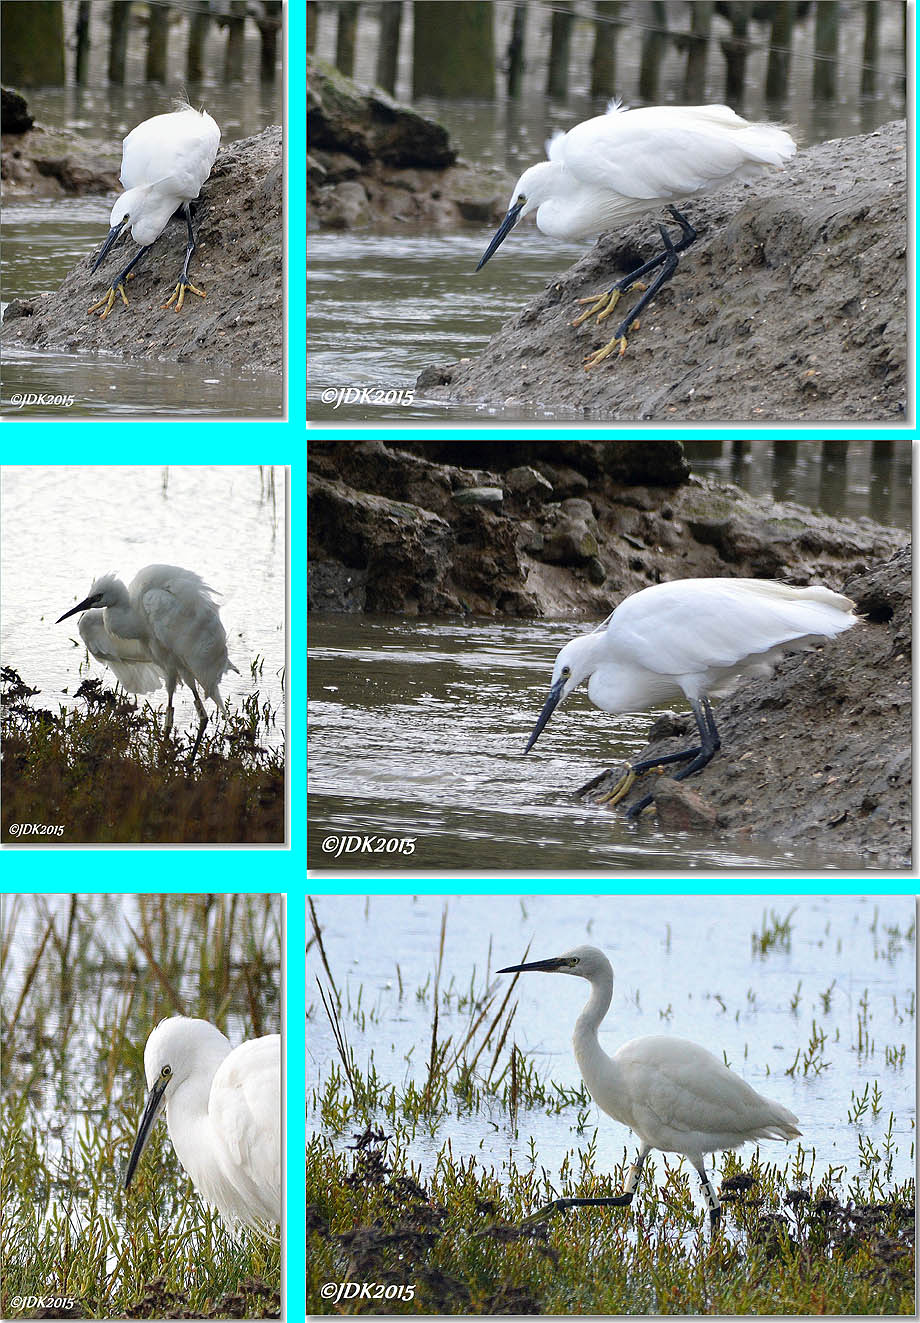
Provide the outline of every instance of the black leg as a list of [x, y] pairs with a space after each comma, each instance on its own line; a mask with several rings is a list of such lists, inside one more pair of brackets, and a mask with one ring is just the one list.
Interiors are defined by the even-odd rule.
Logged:
[[627, 1175], [626, 1186], [623, 1194], [615, 1196], [588, 1198], [561, 1198], [553, 1201], [525, 1219], [525, 1224], [541, 1220], [557, 1211], [564, 1211], [573, 1207], [585, 1207], [608, 1206], [623, 1207], [631, 1204], [644, 1162], [650, 1150], [649, 1146], [642, 1145], [636, 1160], [631, 1166]]
[[189, 278], [189, 264], [192, 256], [196, 250], [197, 244], [192, 225], [190, 204], [187, 202], [182, 205], [187, 225], [188, 241], [183, 268], [176, 286], [168, 301], [162, 307], [167, 308], [176, 300], [176, 312], [180, 311], [183, 305], [186, 291], [190, 290], [200, 297], [205, 298], [205, 292], [199, 289], [192, 284]]
[[711, 1226], [714, 1231], [719, 1227], [721, 1213], [721, 1204], [705, 1170], [704, 1164], [701, 1162], [694, 1165], [700, 1177], [702, 1191], [708, 1207]]
[[675, 245], [663, 226], [658, 226], [664, 247], [660, 253], [615, 283], [603, 294], [581, 302], [595, 304], [571, 324], [576, 327], [596, 313], [598, 325], [611, 314], [620, 296], [652, 271], [662, 268], [625, 319], [619, 325], [612, 340], [603, 348], [588, 356], [585, 365], [586, 369], [597, 365], [617, 349], [621, 355], [625, 352], [627, 331], [664, 284], [673, 276], [678, 264], [678, 256], [697, 239], [697, 233], [684, 216], [672, 205], [667, 209], [682, 230], [681, 237]]
[[[689, 759], [688, 764], [675, 774], [674, 780], [683, 780], [703, 768], [722, 746], [708, 698], [704, 697], [699, 700], [689, 700], [695, 717], [701, 741], [700, 746], [684, 752], [653, 759], [648, 759], [633, 765], [633, 772], [645, 771], [660, 765]], [[626, 814], [627, 818], [636, 818], [653, 800], [653, 795], [648, 795], [631, 805]]]
[[124, 292], [123, 286], [128, 276], [147, 253], [153, 245], [149, 244], [140, 249], [132, 260], [113, 281], [106, 293], [88, 311], [92, 313], [105, 305], [100, 319], [104, 321], [114, 304], [116, 291], [120, 293], [125, 306], [128, 306], [128, 301]]

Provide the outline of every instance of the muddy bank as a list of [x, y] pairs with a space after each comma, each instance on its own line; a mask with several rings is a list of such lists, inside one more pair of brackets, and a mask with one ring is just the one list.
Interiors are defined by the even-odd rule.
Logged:
[[376, 88], [365, 91], [327, 63], [307, 58], [307, 188], [310, 227], [328, 229], [404, 227], [407, 222], [423, 224], [430, 229], [455, 228], [464, 223], [487, 225], [503, 216], [513, 180], [503, 169], [460, 161], [443, 126]]
[[[903, 423], [907, 406], [907, 245], [906, 124], [898, 120], [866, 135], [830, 141], [802, 150], [785, 170], [750, 185], [736, 184], [687, 203], [684, 209], [701, 236], [683, 257], [674, 280], [663, 288], [630, 338], [626, 353], [585, 372], [584, 358], [610, 340], [619, 318], [572, 327], [580, 299], [594, 294], [659, 250], [655, 214], [603, 239], [496, 333], [479, 358], [425, 368], [418, 379], [418, 391], [428, 399], [578, 409], [588, 418], [667, 421], [692, 420], [875, 420], [891, 424]], [[526, 222], [508, 238], [492, 261], [526, 261]]]
[[283, 322], [282, 277], [282, 129], [273, 125], [255, 136], [221, 146], [211, 174], [192, 210], [198, 245], [190, 266], [191, 281], [206, 292], [204, 300], [188, 292], [182, 312], [163, 307], [177, 283], [186, 250], [186, 225], [180, 214], [174, 217], [127, 285], [128, 308], [119, 299], [105, 321], [86, 311], [104, 292], [107, 284], [138, 250], [132, 239], [122, 240], [94, 276], [90, 271], [106, 234], [100, 231], [99, 245], [70, 272], [59, 290], [37, 298], [13, 301], [5, 311], [2, 339], [45, 349], [102, 351], [134, 358], [151, 358], [281, 371]]
[[[353, 444], [314, 442], [308, 448], [308, 604], [312, 609], [434, 615], [453, 614], [572, 617], [574, 634], [601, 621], [624, 596], [661, 580], [710, 576], [770, 577], [796, 584], [821, 582], [852, 597], [865, 621], [822, 649], [784, 659], [771, 679], [750, 681], [716, 708], [723, 750], [703, 773], [678, 788], [662, 779], [662, 821], [676, 829], [749, 834], [859, 857], [866, 868], [908, 868], [910, 837], [910, 555], [908, 534], [861, 519], [837, 519], [791, 504], [750, 497], [736, 487], [690, 476], [679, 445], [669, 442], [415, 443], [406, 447], [375, 442]], [[686, 746], [659, 734], [642, 757]], [[633, 799], [651, 789], [648, 779], [636, 787]]]

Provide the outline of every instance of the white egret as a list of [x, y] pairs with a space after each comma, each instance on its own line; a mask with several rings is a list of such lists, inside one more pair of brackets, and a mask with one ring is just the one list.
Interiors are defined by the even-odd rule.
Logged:
[[[797, 150], [788, 132], [770, 124], [748, 122], [724, 105], [625, 109], [615, 100], [605, 113], [556, 134], [546, 145], [548, 160], [529, 167], [515, 184], [508, 211], [478, 264], [477, 271], [489, 260], [520, 218], [535, 210], [537, 227], [550, 237], [567, 240], [590, 237], [634, 219], [653, 208], [707, 192], [725, 183], [751, 180], [782, 166]], [[661, 268], [630, 312], [607, 345], [586, 357], [585, 368], [594, 367], [615, 352], [625, 353], [628, 331], [657, 292], [677, 269], [678, 255], [697, 238], [695, 230], [673, 205], [667, 208], [682, 232], [676, 244], [660, 224], [663, 251], [615, 283], [606, 291], [579, 302], [592, 305], [571, 324], [575, 327], [596, 314], [598, 324], [611, 315], [621, 295], [655, 269]]]
[[109, 667], [127, 691], [145, 694], [166, 685], [168, 697], [166, 735], [173, 726], [173, 694], [180, 679], [191, 689], [201, 723], [191, 758], [195, 757], [208, 717], [196, 688], [196, 680], [221, 713], [226, 715], [218, 685], [225, 671], [239, 671], [228, 658], [225, 633], [210, 589], [196, 573], [170, 565], [150, 565], [138, 572], [128, 589], [113, 573], [96, 579], [87, 597], [60, 617], [56, 624], [82, 611], [78, 629], [90, 653]]
[[612, 1000], [613, 970], [608, 958], [598, 949], [585, 944], [555, 958], [507, 967], [498, 973], [536, 971], [564, 973], [589, 980], [591, 997], [574, 1025], [573, 1044], [577, 1065], [590, 1095], [603, 1111], [634, 1131], [641, 1143], [637, 1158], [628, 1173], [624, 1194], [610, 1197], [557, 1199], [529, 1219], [534, 1220], [574, 1206], [623, 1206], [631, 1203], [647, 1154], [653, 1149], [688, 1156], [699, 1175], [713, 1226], [719, 1222], [721, 1204], [704, 1167], [704, 1155], [764, 1139], [791, 1139], [801, 1134], [791, 1111], [759, 1094], [705, 1048], [677, 1037], [649, 1036], [630, 1040], [609, 1057], [596, 1036]]
[[[638, 774], [667, 763], [688, 762], [674, 777], [679, 781], [704, 768], [721, 746], [709, 700], [727, 695], [746, 677], [769, 675], [784, 651], [805, 649], [856, 624], [853, 601], [822, 586], [794, 587], [763, 579], [701, 578], [657, 584], [628, 596], [594, 632], [573, 639], [560, 650], [555, 663], [549, 695], [524, 749], [530, 751], [557, 706], [586, 678], [590, 702], [606, 712], [634, 712], [681, 695], [689, 702], [699, 731], [700, 745], [689, 750], [634, 763], [606, 799], [615, 804], [628, 792]], [[649, 794], [628, 809], [628, 816], [635, 817], [653, 801]]]
[[188, 243], [182, 272], [166, 307], [176, 300], [176, 311], [181, 311], [187, 289], [204, 298], [204, 292], [189, 281], [188, 265], [196, 247], [189, 202], [197, 198], [210, 173], [220, 144], [220, 129], [211, 116], [186, 105], [180, 110], [147, 119], [132, 130], [124, 140], [120, 179], [126, 190], [115, 202], [110, 217], [111, 229], [92, 269], [95, 273], [121, 234], [130, 228], [133, 240], [142, 248], [116, 277], [104, 295], [89, 310], [89, 314], [101, 310], [102, 321], [109, 315], [118, 292], [125, 306], [129, 306], [124, 290], [125, 281], [165, 228], [172, 215], [181, 207], [187, 224]]
[[127, 1190], [158, 1115], [165, 1105], [168, 1133], [180, 1162], [204, 1202], [216, 1209], [228, 1229], [263, 1227], [281, 1222], [281, 1063], [279, 1034], [248, 1040], [233, 1050], [224, 1034], [206, 1020], [174, 1016], [160, 1022], [149, 1036], [144, 1053], [145, 1076], [149, 1090], [124, 1181]]

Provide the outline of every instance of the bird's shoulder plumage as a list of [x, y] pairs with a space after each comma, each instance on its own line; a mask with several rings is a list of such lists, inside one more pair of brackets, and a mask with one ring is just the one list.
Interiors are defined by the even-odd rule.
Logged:
[[242, 1174], [253, 1184], [257, 1221], [280, 1221], [281, 1195], [280, 1183], [281, 1079], [280, 1035], [270, 1035], [245, 1042], [228, 1055], [216, 1072], [211, 1086], [208, 1109], [215, 1133], [220, 1135], [225, 1156], [238, 1182]]

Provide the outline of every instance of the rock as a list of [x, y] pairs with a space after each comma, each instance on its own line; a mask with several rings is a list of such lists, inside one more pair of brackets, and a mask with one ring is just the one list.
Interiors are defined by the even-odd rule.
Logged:
[[672, 776], [662, 776], [656, 779], [652, 792], [659, 825], [665, 831], [712, 832], [718, 823], [718, 815], [712, 804], [686, 782], [676, 781]]
[[[465, 223], [486, 226], [496, 223], [504, 214], [513, 180], [504, 169], [460, 162], [443, 126], [374, 88], [366, 91], [331, 66], [308, 57], [307, 127], [310, 155], [307, 182], [311, 226], [322, 228], [355, 228], [372, 224], [380, 228], [395, 224], [418, 223], [430, 228], [454, 228]], [[352, 193], [346, 206], [330, 187], [345, 180], [358, 180], [364, 189], [365, 207], [358, 206]]]
[[459, 505], [480, 505], [493, 507], [500, 506], [504, 498], [502, 487], [476, 487], [460, 489], [453, 492], [453, 500]]
[[28, 110], [26, 99], [18, 93], [3, 86], [0, 90], [0, 130], [1, 134], [19, 135], [24, 133], [33, 127], [34, 121]]
[[552, 496], [553, 492], [552, 484], [539, 472], [535, 468], [522, 465], [509, 470], [504, 476], [505, 487], [512, 495], [521, 497], [528, 501]]

